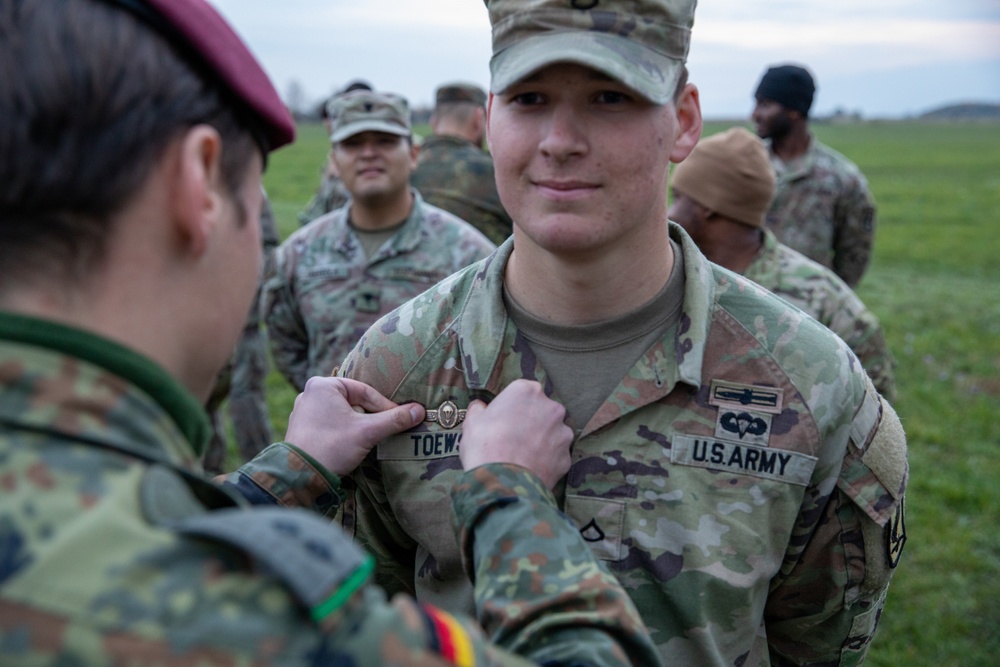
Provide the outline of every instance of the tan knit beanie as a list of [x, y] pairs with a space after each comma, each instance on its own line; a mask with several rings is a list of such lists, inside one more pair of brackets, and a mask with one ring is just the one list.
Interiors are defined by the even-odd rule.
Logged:
[[703, 206], [728, 218], [755, 227], [764, 227], [764, 217], [775, 193], [775, 177], [766, 149], [760, 140], [744, 128], [734, 127], [724, 132], [702, 139], [686, 159], [675, 167], [671, 185], [676, 192], [687, 195]]

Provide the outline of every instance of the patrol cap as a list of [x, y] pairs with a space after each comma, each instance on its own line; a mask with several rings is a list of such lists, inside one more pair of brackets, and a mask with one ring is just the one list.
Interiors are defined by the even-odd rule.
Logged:
[[410, 112], [407, 100], [398, 94], [361, 90], [335, 96], [329, 102], [327, 108], [331, 123], [331, 142], [336, 143], [362, 132], [371, 131], [383, 132], [400, 136], [411, 136]]
[[292, 142], [295, 136], [294, 120], [267, 75], [241, 39], [215, 9], [204, 0], [103, 0], [132, 12], [163, 37], [180, 53], [190, 59], [234, 98], [252, 125], [251, 129], [265, 153]]
[[798, 111], [806, 116], [812, 105], [816, 88], [814, 80], [809, 71], [803, 67], [791, 64], [768, 67], [755, 92], [755, 99], [767, 99], [772, 100], [789, 109]]
[[690, 197], [703, 206], [734, 220], [753, 227], [763, 227], [766, 213], [774, 196], [776, 181], [766, 148], [757, 137], [742, 127], [736, 127], [701, 140], [687, 157], [675, 167], [671, 184], [675, 191]]
[[435, 105], [450, 103], [470, 103], [479, 106], [485, 106], [487, 97], [486, 92], [481, 88], [475, 84], [458, 82], [454, 83], [445, 84], [437, 88], [435, 95]]
[[492, 78], [491, 88], [494, 93], [503, 93], [508, 87], [540, 69], [557, 62], [575, 63], [601, 72], [624, 84], [656, 104], [671, 102], [679, 75], [689, 50], [696, 0], [485, 0], [492, 25], [493, 56], [490, 63]]

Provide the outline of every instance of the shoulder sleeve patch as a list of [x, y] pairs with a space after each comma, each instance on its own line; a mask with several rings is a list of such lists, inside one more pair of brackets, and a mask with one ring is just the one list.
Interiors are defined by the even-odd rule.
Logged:
[[217, 541], [239, 549], [286, 583], [300, 601], [309, 609], [316, 620], [321, 620], [344, 604], [354, 592], [364, 585], [374, 568], [374, 561], [359, 548], [337, 527], [306, 511], [281, 508], [254, 508], [222, 510], [184, 518], [168, 524], [171, 528], [184, 535]]
[[907, 452], [905, 434], [898, 417], [891, 405], [876, 396], [876, 416], [880, 413], [880, 419], [875, 420], [874, 431], [863, 437], [854, 438], [855, 429], [859, 437], [863, 430], [857, 422], [867, 421], [871, 410], [866, 405], [862, 407], [855, 419], [855, 425], [852, 429], [852, 442], [848, 449], [838, 483], [840, 489], [880, 526], [885, 526], [896, 513], [897, 507], [902, 500], [908, 477]]

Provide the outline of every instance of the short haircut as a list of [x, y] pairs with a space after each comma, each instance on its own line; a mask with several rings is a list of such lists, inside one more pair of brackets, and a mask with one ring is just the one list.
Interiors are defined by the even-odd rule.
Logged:
[[443, 102], [436, 105], [433, 112], [437, 118], [447, 118], [456, 122], [464, 124], [469, 122], [478, 109], [484, 108], [471, 102]]
[[249, 128], [221, 87], [182, 57], [162, 37], [131, 14], [113, 5], [93, 0], [3, 0], [0, 9], [0, 171], [0, 276], [9, 277], [49, 276], [67, 280], [82, 277], [103, 259], [112, 218], [132, 200], [172, 141], [196, 124], [212, 125], [222, 137], [221, 169], [225, 185], [233, 196], [243, 187], [247, 165], [260, 150]]

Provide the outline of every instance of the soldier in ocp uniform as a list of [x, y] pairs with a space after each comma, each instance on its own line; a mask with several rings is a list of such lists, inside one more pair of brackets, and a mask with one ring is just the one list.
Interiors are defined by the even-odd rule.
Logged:
[[878, 320], [849, 287], [832, 271], [779, 242], [765, 224], [765, 216], [775, 191], [775, 181], [766, 150], [759, 139], [743, 128], [733, 128], [701, 141], [687, 158], [674, 169], [671, 185], [672, 199], [667, 215], [685, 229], [708, 259], [750, 279], [800, 308], [836, 333], [851, 347], [881, 395], [891, 402], [895, 396], [893, 360]]
[[805, 67], [791, 64], [769, 67], [758, 84], [752, 118], [758, 135], [767, 141], [772, 164], [777, 176], [777, 190], [767, 217], [767, 224], [781, 242], [834, 271], [852, 289], [857, 287], [869, 265], [873, 248], [876, 219], [876, 207], [865, 178], [857, 166], [844, 156], [819, 142], [809, 131], [809, 115], [815, 92], [814, 78]]
[[[468, 405], [461, 463], [468, 471], [453, 488], [455, 530], [476, 581], [488, 642], [475, 623], [403, 597], [390, 601], [371, 582], [372, 559], [329, 523], [342, 498], [341, 481], [379, 438], [411, 428], [426, 416], [421, 406], [398, 406], [359, 382], [316, 377], [296, 400], [286, 437], [217, 486], [202, 476], [198, 460], [210, 430], [202, 405], [243, 327], [259, 278], [261, 175], [267, 153], [292, 141], [295, 125], [266, 75], [224, 20], [202, 0], [0, 0], [0, 147], [0, 459], [0, 662], [6, 667], [26, 665], [443, 665], [548, 664], [643, 665], [657, 662], [648, 635], [623, 590], [591, 557], [578, 533], [558, 514], [548, 489], [568, 467], [570, 434], [562, 407], [545, 398], [536, 382], [512, 386], [490, 404]], [[496, 442], [518, 442], [518, 455], [496, 447]]]
[[395, 401], [417, 401], [433, 412], [418, 429], [384, 439], [356, 472], [342, 515], [343, 525], [376, 555], [378, 582], [450, 608], [473, 608], [472, 588], [461, 567], [461, 548], [445, 536], [446, 489], [458, 470], [447, 444], [464, 430], [451, 416], [475, 399], [489, 400], [519, 378], [537, 380], [566, 410], [575, 434], [570, 469], [556, 496], [596, 554], [620, 580], [640, 610], [666, 664], [717, 665], [859, 664], [866, 655], [904, 539], [902, 511], [907, 474], [905, 437], [892, 407], [881, 398], [845, 343], [806, 314], [747, 279], [709, 262], [682, 229], [667, 220], [668, 169], [694, 149], [702, 128], [698, 90], [686, 82], [686, 64], [695, 0], [486, 0], [494, 34], [487, 132], [502, 200], [514, 223], [513, 236], [488, 259], [469, 267], [375, 323], [344, 363], [342, 375], [370, 383]]
[[390, 93], [359, 90], [334, 97], [330, 105], [333, 166], [352, 198], [347, 206], [317, 219], [288, 237], [275, 253], [275, 275], [265, 284], [263, 296], [264, 317], [275, 366], [300, 391], [309, 376], [330, 374], [370, 325], [383, 315], [458, 270], [490, 254], [496, 247], [480, 232], [448, 212], [424, 202], [422, 195], [408, 184], [418, 150], [413, 144], [408, 103], [403, 97]]
[[497, 190], [492, 157], [482, 149], [485, 138], [485, 112], [486, 92], [474, 84], [456, 82], [440, 86], [435, 93], [435, 108], [430, 120], [433, 133], [422, 141], [417, 167], [411, 177], [411, 183], [421, 194], [427, 202], [450, 212], [476, 227], [495, 243], [500, 244], [512, 234], [512, 223], [500, 200]]

